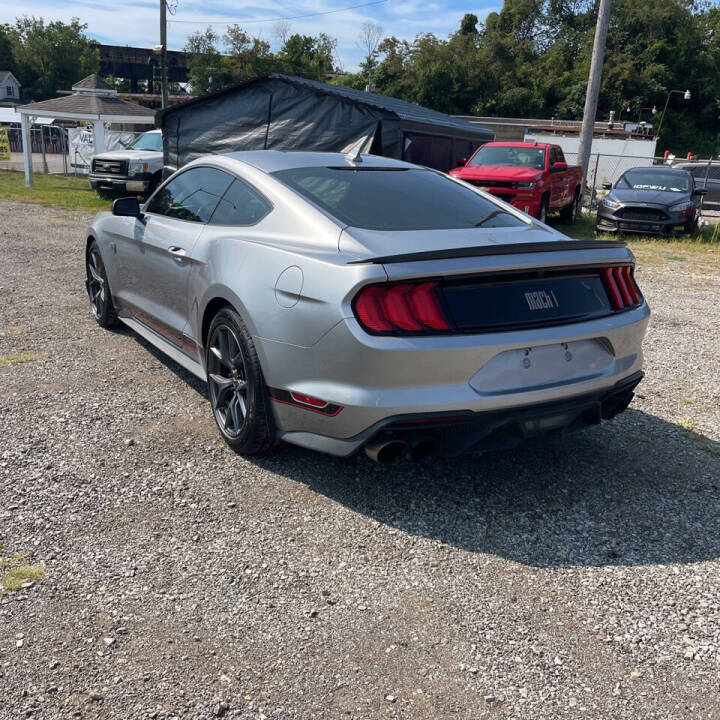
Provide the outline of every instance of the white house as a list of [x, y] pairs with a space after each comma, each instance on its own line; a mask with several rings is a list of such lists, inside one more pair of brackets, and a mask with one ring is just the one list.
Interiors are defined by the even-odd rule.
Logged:
[[21, 85], [12, 73], [13, 72], [0, 70], [0, 105], [16, 104], [20, 102], [20, 91]]

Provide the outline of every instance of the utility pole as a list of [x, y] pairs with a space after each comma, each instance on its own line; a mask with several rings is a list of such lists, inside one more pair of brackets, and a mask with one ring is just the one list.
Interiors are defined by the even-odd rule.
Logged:
[[161, 108], [166, 109], [169, 103], [168, 92], [167, 57], [167, 31], [166, 8], [166, 0], [160, 0], [160, 32], [161, 54]]
[[600, 0], [599, 11], [594, 42], [581, 131], [580, 136], [578, 155], [578, 162], [582, 169], [583, 179], [587, 176], [600, 88], [601, 82], [605, 48], [610, 17], [611, 0]]

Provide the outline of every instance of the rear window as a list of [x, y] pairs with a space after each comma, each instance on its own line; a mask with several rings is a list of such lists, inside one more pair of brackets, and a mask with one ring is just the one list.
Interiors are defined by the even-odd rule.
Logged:
[[283, 170], [273, 173], [276, 178], [347, 225], [364, 229], [396, 231], [522, 226], [525, 222], [473, 190], [442, 175], [428, 170], [399, 168], [312, 167]]

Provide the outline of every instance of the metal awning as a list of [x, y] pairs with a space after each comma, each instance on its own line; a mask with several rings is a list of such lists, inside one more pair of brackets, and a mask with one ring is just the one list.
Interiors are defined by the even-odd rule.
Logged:
[[37, 118], [64, 119], [89, 122], [93, 124], [96, 152], [105, 151], [105, 123], [126, 123], [155, 125], [154, 111], [139, 104], [118, 98], [115, 90], [97, 75], [91, 75], [72, 86], [73, 94], [63, 96], [18, 107], [17, 112], [20, 116], [26, 185], [30, 187], [33, 183], [32, 175], [31, 148], [29, 137], [29, 127]]

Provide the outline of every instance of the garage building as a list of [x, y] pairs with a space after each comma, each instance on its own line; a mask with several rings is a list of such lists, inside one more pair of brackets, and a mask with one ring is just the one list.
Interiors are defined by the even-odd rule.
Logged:
[[478, 146], [493, 139], [493, 132], [487, 128], [395, 98], [281, 74], [269, 74], [171, 107], [158, 113], [157, 124], [163, 130], [165, 165], [177, 168], [204, 154], [263, 149], [333, 151], [346, 152], [362, 143], [362, 151], [400, 159], [446, 171], [457, 165], [457, 158], [468, 157]]

